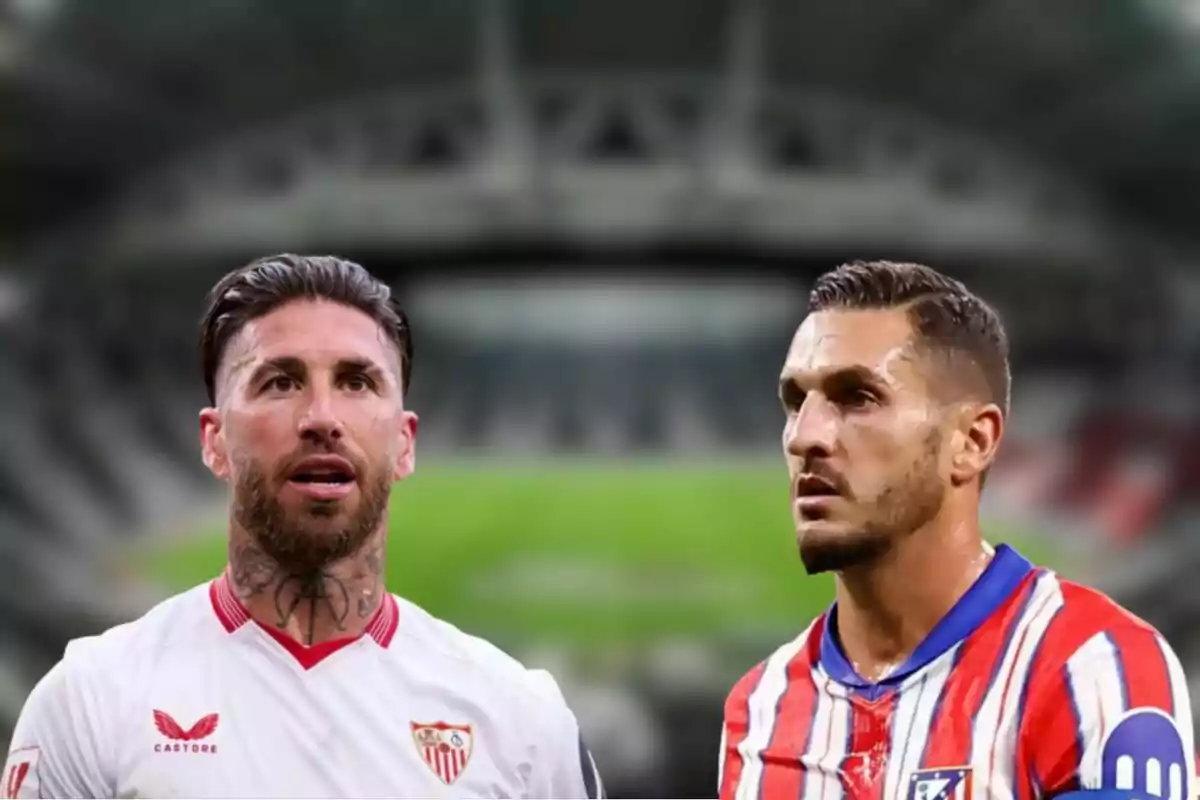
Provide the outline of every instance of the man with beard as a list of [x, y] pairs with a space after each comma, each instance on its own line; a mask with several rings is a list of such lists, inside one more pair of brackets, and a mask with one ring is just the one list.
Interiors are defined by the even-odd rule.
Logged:
[[720, 766], [720, 797], [882, 800], [968, 800], [971, 796], [1023, 800], [1105, 790], [1132, 797], [1186, 800], [1194, 795], [1192, 711], [1179, 659], [1156, 630], [1096, 591], [1065, 581], [1004, 545], [993, 548], [981, 537], [979, 499], [1008, 417], [1010, 382], [1007, 338], [996, 313], [960, 283], [921, 265], [859, 261], [821, 276], [811, 292], [809, 313], [795, 334], [782, 371], [783, 441], [801, 561], [808, 573], [834, 572], [837, 598], [829, 610], [738, 681], [726, 703]]
[[201, 353], [210, 406], [199, 414], [203, 461], [231, 490], [228, 567], [218, 579], [163, 602], [139, 620], [69, 644], [63, 658], [32, 691], [16, 727], [3, 780], [6, 797], [600, 797], [602, 786], [577, 724], [551, 675], [526, 669], [490, 644], [461, 632], [384, 589], [384, 555], [389, 489], [413, 472], [417, 417], [403, 405], [414, 356], [408, 323], [387, 287], [354, 263], [331, 257], [277, 256], [259, 260], [225, 276], [212, 290], [202, 327]]

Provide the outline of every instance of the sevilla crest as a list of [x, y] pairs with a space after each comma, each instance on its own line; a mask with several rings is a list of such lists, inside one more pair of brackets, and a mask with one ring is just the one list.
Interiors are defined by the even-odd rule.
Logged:
[[420, 723], [413, 721], [411, 726], [415, 744], [424, 761], [445, 784], [449, 785], [455, 782], [467, 765], [473, 751], [473, 730], [471, 725], [455, 725], [444, 722]]

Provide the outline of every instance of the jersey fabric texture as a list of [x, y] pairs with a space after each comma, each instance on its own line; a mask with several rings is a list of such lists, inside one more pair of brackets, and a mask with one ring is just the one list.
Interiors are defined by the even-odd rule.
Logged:
[[62, 660], [35, 686], [18, 720], [4, 774], [4, 793], [11, 797], [472, 797], [599, 798], [603, 791], [594, 763], [555, 680], [548, 673], [528, 669], [487, 642], [464, 633], [401, 598], [388, 594], [363, 636], [306, 647], [250, 618], [225, 577], [167, 600], [136, 621], [69, 643]]
[[1035, 567], [1013, 549], [1002, 545], [981, 577], [895, 674], [876, 684], [863, 680], [847, 661], [836, 636], [836, 605], [740, 680], [726, 700], [719, 779], [721, 799], [888, 800], [1033, 800], [1080, 790], [1121, 790], [1144, 799], [1189, 800], [1195, 796], [1193, 719], [1186, 680], [1177, 657], [1158, 631], [1098, 592], [1061, 579], [1051, 571]]

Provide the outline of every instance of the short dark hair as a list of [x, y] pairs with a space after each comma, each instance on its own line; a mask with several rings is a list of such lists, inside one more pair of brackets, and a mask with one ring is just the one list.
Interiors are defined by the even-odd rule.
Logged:
[[294, 300], [307, 299], [323, 299], [361, 310], [373, 319], [385, 332], [398, 349], [401, 363], [401, 392], [407, 392], [411, 377], [413, 353], [411, 331], [407, 317], [396, 301], [389, 286], [378, 279], [357, 263], [334, 256], [306, 256], [290, 254], [277, 254], [258, 259], [226, 274], [209, 292], [200, 330], [200, 356], [204, 380], [210, 403], [216, 403], [216, 379], [226, 348], [235, 335], [248, 323]]
[[985, 400], [996, 403], [1007, 417], [1009, 411], [1011, 387], [1008, 339], [1000, 317], [995, 309], [960, 282], [924, 265], [883, 261], [856, 261], [842, 265], [820, 277], [811, 290], [809, 304], [811, 312], [834, 309], [859, 310], [905, 308], [914, 333], [914, 343], [919, 347], [954, 358], [963, 356], [976, 372], [971, 383], [978, 384], [980, 377], [984, 385], [978, 389], [986, 394]]

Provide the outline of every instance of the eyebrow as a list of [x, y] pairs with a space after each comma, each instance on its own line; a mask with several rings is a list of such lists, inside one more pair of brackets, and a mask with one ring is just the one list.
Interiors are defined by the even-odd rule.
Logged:
[[[249, 383], [253, 385], [269, 373], [280, 373], [291, 376], [299, 376], [307, 372], [307, 368], [302, 359], [292, 356], [281, 356], [266, 360], [256, 367], [250, 377]], [[386, 370], [369, 358], [360, 357], [338, 359], [334, 370], [338, 374], [361, 372], [377, 379], [387, 376]]]
[[361, 357], [339, 359], [336, 368], [336, 373], [362, 373], [378, 380], [386, 377], [389, 373], [386, 369], [369, 358]]
[[270, 373], [282, 373], [290, 376], [299, 375], [305, 373], [305, 367], [302, 361], [295, 357], [284, 356], [269, 359], [261, 363], [254, 369], [249, 378], [249, 384], [254, 385], [266, 375]]
[[[824, 384], [832, 382], [845, 382], [856, 381], [867, 384], [880, 385], [884, 383], [881, 376], [874, 370], [864, 365], [856, 364], [827, 371], [820, 374], [818, 382]], [[779, 381], [778, 390], [780, 394], [792, 387], [800, 388], [800, 383], [795, 372], [782, 375]]]

